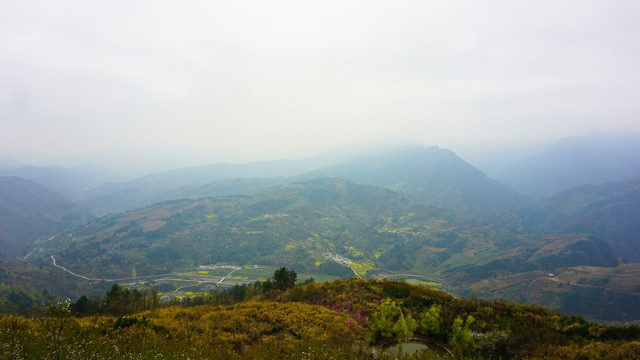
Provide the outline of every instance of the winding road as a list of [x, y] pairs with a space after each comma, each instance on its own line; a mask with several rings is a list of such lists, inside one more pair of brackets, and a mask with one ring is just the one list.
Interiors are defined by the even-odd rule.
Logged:
[[86, 280], [93, 281], [123, 281], [153, 278], [158, 277], [162, 277], [172, 275], [176, 275], [170, 273], [162, 274], [150, 275], [134, 277], [120, 278], [113, 279], [99, 278], [90, 278], [83, 275], [77, 274], [69, 270], [63, 266], [56, 263], [56, 259], [55, 259], [54, 255], [50, 255], [53, 262], [53, 265], [72, 275]]
[[[157, 279], [160, 280], [170, 280], [190, 282], [194, 282], [197, 284], [181, 286], [172, 292], [175, 293], [183, 289], [205, 283], [219, 285], [223, 285], [229, 276], [239, 269], [234, 269], [218, 280], [212, 277], [197, 277], [193, 279], [175, 278], [179, 275], [175, 273], [170, 273], [132, 277], [111, 279], [103, 278], [93, 278], [78, 274], [57, 263], [54, 255], [50, 255], [54, 266], [76, 277], [91, 281], [104, 281], [113, 282], [134, 281], [142, 279], [172, 277], [168, 279]], [[230, 284], [236, 284], [239, 282], [245, 282], [245, 280], [239, 280], [233, 279]]]

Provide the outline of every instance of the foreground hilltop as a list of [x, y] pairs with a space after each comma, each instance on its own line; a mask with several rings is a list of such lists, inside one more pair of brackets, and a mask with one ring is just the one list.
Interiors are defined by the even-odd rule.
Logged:
[[[60, 304], [49, 309], [49, 315], [41, 319], [27, 319], [19, 317], [0, 317], [0, 358], [43, 358], [52, 354], [60, 358], [169, 358], [214, 359], [257, 358], [261, 359], [288, 358], [314, 359], [347, 358], [362, 359], [393, 358], [375, 343], [386, 337], [397, 339], [417, 337], [439, 344], [459, 358], [527, 358], [566, 359], [592, 358], [629, 359], [640, 353], [640, 329], [634, 326], [618, 327], [590, 323], [580, 317], [566, 316], [535, 305], [526, 305], [501, 300], [495, 301], [469, 300], [454, 297], [441, 291], [394, 281], [352, 279], [323, 283], [298, 284], [287, 290], [260, 291], [260, 285], [237, 287], [232, 291], [184, 301], [180, 304], [162, 307], [144, 299], [133, 300], [133, 293], [116, 287], [109, 292], [105, 302], [120, 302], [123, 306], [120, 311], [129, 315], [120, 317], [100, 315], [82, 318], [71, 317], [68, 304]], [[148, 309], [136, 313], [133, 307], [125, 306], [136, 301]], [[79, 302], [71, 305], [71, 310], [77, 310]], [[445, 350], [443, 358], [451, 358]]]

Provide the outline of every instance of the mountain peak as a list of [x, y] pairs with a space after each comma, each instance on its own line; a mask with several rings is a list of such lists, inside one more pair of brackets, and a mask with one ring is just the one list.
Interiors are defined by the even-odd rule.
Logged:
[[466, 162], [449, 149], [416, 145], [407, 145], [377, 156], [364, 157], [342, 165], [322, 170], [325, 175], [340, 177], [357, 182], [387, 188], [401, 193], [418, 203], [446, 208], [466, 214], [499, 211], [511, 209], [531, 203], [526, 197], [517, 193], [487, 176], [481, 171]]

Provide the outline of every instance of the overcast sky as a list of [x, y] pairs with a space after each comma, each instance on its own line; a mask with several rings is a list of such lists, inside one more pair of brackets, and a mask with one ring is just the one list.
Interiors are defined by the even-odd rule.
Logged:
[[248, 160], [312, 154], [345, 144], [354, 144], [384, 138], [410, 138], [427, 144], [451, 147], [464, 142], [534, 141], [582, 134], [591, 130], [640, 131], [640, 1], [346, 1], [67, 1], [0, 1], [0, 147], [59, 155], [128, 148], [189, 148]]

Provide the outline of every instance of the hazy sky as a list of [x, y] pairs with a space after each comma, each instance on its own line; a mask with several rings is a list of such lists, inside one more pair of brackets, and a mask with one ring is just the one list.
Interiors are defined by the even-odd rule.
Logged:
[[127, 148], [190, 148], [254, 159], [310, 154], [349, 143], [354, 144], [382, 138], [411, 138], [427, 144], [451, 147], [463, 142], [522, 141], [578, 135], [594, 129], [617, 130], [640, 130], [640, 4], [636, 1], [327, 1], [17, 1], [0, 0], [0, 147], [59, 155]]

